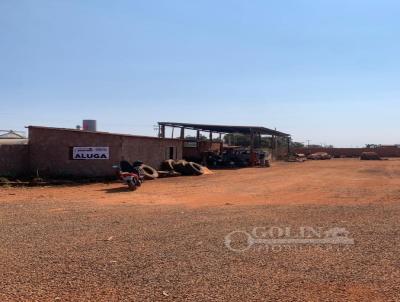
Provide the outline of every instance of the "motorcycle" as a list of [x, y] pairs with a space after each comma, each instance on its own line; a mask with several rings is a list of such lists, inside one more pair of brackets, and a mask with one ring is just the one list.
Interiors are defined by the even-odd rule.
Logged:
[[131, 165], [129, 162], [125, 161], [121, 161], [118, 165], [114, 165], [113, 168], [116, 169], [117, 173], [117, 177], [122, 180], [126, 185], [127, 183], [129, 190], [133, 191], [137, 189], [138, 186], [139, 188], [144, 180], [144, 174], [142, 168], [141, 170], [141, 165], [144, 164], [140, 161], [136, 161]]

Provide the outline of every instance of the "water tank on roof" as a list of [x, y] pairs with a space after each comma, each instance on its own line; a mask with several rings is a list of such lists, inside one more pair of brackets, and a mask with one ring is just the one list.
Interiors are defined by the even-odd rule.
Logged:
[[83, 130], [86, 131], [93, 131], [93, 132], [97, 131], [97, 121], [95, 120], [83, 120]]

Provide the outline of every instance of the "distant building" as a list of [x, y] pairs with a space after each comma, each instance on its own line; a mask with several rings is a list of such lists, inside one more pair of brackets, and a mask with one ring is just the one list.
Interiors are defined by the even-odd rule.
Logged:
[[28, 142], [28, 139], [23, 135], [12, 130], [5, 130], [1, 131], [0, 129], [0, 144], [3, 145], [25, 144], [29, 143]]

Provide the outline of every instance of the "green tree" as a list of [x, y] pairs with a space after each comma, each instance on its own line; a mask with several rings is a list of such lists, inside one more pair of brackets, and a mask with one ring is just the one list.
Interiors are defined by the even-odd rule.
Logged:
[[300, 142], [292, 142], [291, 145], [293, 148], [303, 148], [304, 146], [304, 144]]

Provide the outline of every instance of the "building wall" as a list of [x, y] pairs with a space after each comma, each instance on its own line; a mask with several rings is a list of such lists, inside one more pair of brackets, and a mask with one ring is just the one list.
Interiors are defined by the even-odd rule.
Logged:
[[[130, 161], [140, 160], [158, 169], [162, 161], [168, 158], [168, 151], [169, 147], [174, 147], [176, 151], [175, 154], [176, 159], [182, 158], [183, 141], [176, 139], [164, 139], [149, 137], [122, 135], [100, 132], [90, 132], [75, 130], [38, 127], [29, 127], [29, 143], [30, 147], [29, 158], [32, 173], [36, 173], [37, 169], [40, 176], [67, 177], [106, 177], [115, 175], [112, 165], [116, 164], [122, 159]], [[71, 160], [71, 154], [72, 147], [109, 147], [110, 151], [110, 160]]]
[[400, 148], [395, 146], [387, 146], [389, 147], [367, 148], [297, 148], [294, 150], [296, 153], [300, 153], [308, 155], [313, 153], [320, 152], [326, 152], [335, 157], [339, 157], [343, 156], [348, 157], [359, 157], [362, 152], [374, 152], [378, 153], [382, 157], [400, 157]]
[[0, 176], [7, 177], [14, 177], [28, 175], [29, 173], [29, 157], [28, 155], [29, 149], [28, 145], [17, 144], [13, 145], [8, 145], [0, 144]]

